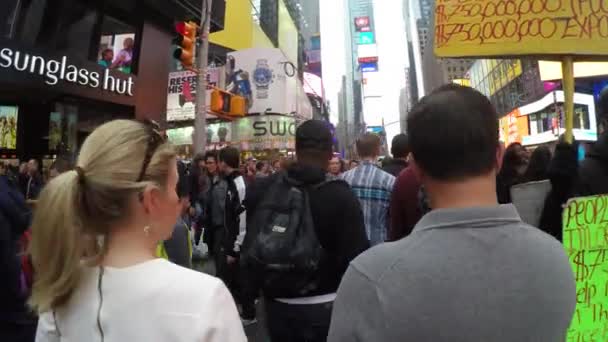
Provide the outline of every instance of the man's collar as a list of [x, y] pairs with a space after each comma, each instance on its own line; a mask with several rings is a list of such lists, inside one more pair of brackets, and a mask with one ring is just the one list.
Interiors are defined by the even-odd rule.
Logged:
[[413, 231], [419, 231], [437, 228], [482, 228], [494, 225], [500, 225], [506, 223], [513, 223], [522, 222], [520, 217], [516, 209], [512, 204], [487, 207], [454, 208], [440, 209], [436, 209], [431, 211], [422, 218], [415, 227]]

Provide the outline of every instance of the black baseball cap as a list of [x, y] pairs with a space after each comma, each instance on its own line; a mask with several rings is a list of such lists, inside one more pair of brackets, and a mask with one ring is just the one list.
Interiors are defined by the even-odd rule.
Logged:
[[308, 120], [301, 124], [296, 131], [296, 150], [300, 150], [309, 149], [323, 151], [333, 151], [333, 137], [327, 122], [319, 120]]

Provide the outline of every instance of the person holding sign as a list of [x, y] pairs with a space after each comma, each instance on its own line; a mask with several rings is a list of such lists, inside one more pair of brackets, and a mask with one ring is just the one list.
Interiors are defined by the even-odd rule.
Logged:
[[576, 304], [575, 282], [565, 250], [557, 240], [522, 221], [513, 205], [498, 205], [496, 190], [496, 178], [504, 151], [499, 143], [497, 113], [488, 99], [474, 89], [457, 85], [446, 85], [421, 100], [409, 114], [407, 128], [412, 153], [411, 166], [418, 175], [429, 197], [432, 210], [420, 220], [410, 235], [401, 240], [376, 246], [354, 260], [343, 278], [335, 300], [329, 342], [424, 341], [441, 341], [544, 342], [564, 341]]
[[598, 123], [599, 138], [579, 167], [578, 162], [578, 142], [568, 143], [562, 138], [556, 147], [554, 158], [550, 165], [549, 174], [552, 185], [552, 189], [546, 200], [540, 222], [540, 228], [562, 241], [562, 215], [564, 206], [570, 198], [581, 196], [588, 196], [608, 193], [608, 88], [601, 93], [599, 102], [597, 119]]
[[576, 195], [585, 196], [608, 193], [608, 87], [602, 91], [598, 105], [598, 123], [599, 136], [597, 141], [581, 165], [579, 172], [579, 180], [576, 187]]

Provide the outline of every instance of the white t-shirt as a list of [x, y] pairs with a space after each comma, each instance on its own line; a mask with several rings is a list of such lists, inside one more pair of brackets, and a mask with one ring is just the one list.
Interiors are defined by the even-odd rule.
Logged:
[[39, 321], [36, 342], [69, 342], [102, 341], [100, 329], [103, 333], [103, 342], [247, 342], [233, 298], [223, 283], [217, 278], [178, 266], [163, 259], [156, 259], [133, 266], [121, 269], [105, 267], [99, 292], [99, 278], [100, 268], [91, 268], [86, 270], [80, 283], [68, 303], [53, 313], [42, 314]]

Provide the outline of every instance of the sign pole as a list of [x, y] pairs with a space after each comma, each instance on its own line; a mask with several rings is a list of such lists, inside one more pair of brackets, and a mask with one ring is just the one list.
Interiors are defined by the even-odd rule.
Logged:
[[562, 73], [564, 97], [565, 129], [566, 127], [566, 141], [569, 143], [573, 143], [574, 138], [573, 133], [574, 99], [574, 90], [575, 86], [574, 81], [573, 58], [572, 56], [564, 56], [562, 59]]
[[200, 26], [202, 29], [200, 37], [201, 43], [197, 52], [198, 64], [198, 78], [196, 95], [194, 140], [194, 150], [195, 154], [204, 153], [206, 149], [206, 127], [207, 107], [206, 103], [207, 83], [207, 71], [209, 48], [209, 38], [212, 4], [212, 0], [202, 0], [201, 11], [201, 22]]

